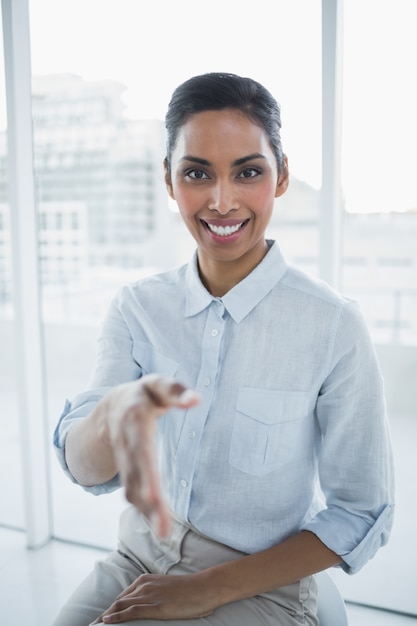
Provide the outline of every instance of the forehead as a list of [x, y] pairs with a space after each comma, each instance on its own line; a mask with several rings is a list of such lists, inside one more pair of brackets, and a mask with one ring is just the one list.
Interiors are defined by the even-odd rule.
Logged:
[[181, 158], [183, 155], [190, 154], [194, 156], [203, 156], [210, 160], [210, 155], [231, 154], [238, 157], [257, 152], [261, 153], [268, 157], [273, 156], [268, 137], [264, 129], [241, 111], [233, 109], [226, 109], [218, 111], [207, 111], [191, 115], [179, 131], [173, 157]]

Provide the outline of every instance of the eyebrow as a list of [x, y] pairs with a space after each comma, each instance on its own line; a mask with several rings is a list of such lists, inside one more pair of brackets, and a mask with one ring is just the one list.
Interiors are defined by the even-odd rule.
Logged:
[[238, 159], [233, 162], [232, 165], [235, 166], [241, 165], [249, 161], [256, 159], [265, 159], [265, 156], [260, 153], [254, 153], [247, 156]]
[[[255, 159], [265, 159], [265, 156], [259, 153], [255, 153], [239, 158], [232, 162], [231, 166], [238, 166]], [[189, 155], [184, 155], [179, 161], [189, 161], [198, 164], [206, 166], [210, 166], [211, 164], [209, 160]]]

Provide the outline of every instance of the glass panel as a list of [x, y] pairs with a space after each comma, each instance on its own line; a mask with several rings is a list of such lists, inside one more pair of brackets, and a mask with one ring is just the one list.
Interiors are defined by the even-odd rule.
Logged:
[[414, 0], [402, 0], [382, 3], [377, 0], [353, 0], [345, 4], [345, 42], [343, 167], [342, 176], [346, 210], [343, 276], [344, 290], [358, 298], [368, 319], [376, 342], [417, 343], [416, 323], [417, 315], [417, 191], [415, 184], [417, 124], [416, 114], [417, 94], [413, 81], [417, 44], [413, 29], [415, 8]]
[[7, 175], [7, 125], [6, 102], [1, 14], [0, 15], [0, 26], [1, 30], [0, 41], [0, 347], [0, 477], [0, 491], [1, 497], [0, 524], [23, 529], [24, 523], [21, 454], [19, 442], [19, 420], [17, 402], [17, 365], [15, 357], [14, 334], [14, 315], [12, 297], [12, 260], [10, 210], [8, 202]]
[[414, 82], [417, 42], [414, 31], [415, 17], [415, 1], [350, 0], [344, 3], [345, 21], [345, 45], [343, 166], [342, 177], [346, 207], [343, 275], [344, 291], [358, 300], [371, 328], [385, 381], [388, 411], [393, 438], [397, 491], [397, 507], [393, 532], [389, 543], [363, 570], [353, 577], [338, 576], [338, 581], [346, 597], [352, 600], [417, 615], [417, 604], [413, 583], [415, 577], [414, 568], [417, 552], [411, 520], [415, 518], [417, 495], [415, 483], [410, 477], [415, 466], [414, 451], [417, 430], [417, 397], [415, 385], [417, 366], [417, 190], [415, 182], [417, 163], [415, 148], [417, 137], [417, 94]]
[[[320, 0], [303, 0], [296, 3], [278, 2], [279, 21], [286, 27], [278, 28], [269, 0], [262, 0], [255, 5], [247, 0], [213, 1], [204, 10], [195, 12], [188, 2], [95, 0], [58, 3], [53, 0], [31, 0], [31, 28], [35, 153], [43, 292], [43, 309], [47, 355], [49, 410], [51, 432], [66, 397], [85, 389], [93, 362], [99, 322], [118, 284], [187, 261], [195, 246], [169, 202], [163, 185], [164, 132], [163, 117], [174, 86], [195, 74], [218, 69], [248, 75], [264, 83], [282, 103], [283, 146], [289, 156], [292, 178], [289, 192], [279, 201], [269, 234], [279, 239], [287, 256], [316, 273], [318, 193], [320, 182], [320, 98]], [[70, 483], [52, 460], [56, 535], [102, 545], [114, 545], [118, 514], [124, 503], [122, 494], [93, 498]], [[187, 17], [197, 20], [197, 27], [191, 26]]]

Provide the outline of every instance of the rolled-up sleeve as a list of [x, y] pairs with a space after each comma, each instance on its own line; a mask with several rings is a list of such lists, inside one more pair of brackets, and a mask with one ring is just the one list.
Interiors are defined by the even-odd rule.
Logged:
[[[303, 530], [307, 530], [313, 533], [330, 549], [340, 556], [342, 560], [340, 567], [349, 574], [355, 574], [365, 565], [388, 540], [393, 522], [394, 505], [390, 504], [385, 506], [378, 517], [366, 519], [352, 513], [348, 513], [344, 510], [336, 510], [332, 507], [323, 510], [310, 522], [304, 525]], [[336, 520], [340, 523], [335, 524]]]
[[[87, 391], [77, 395], [71, 401], [66, 400], [65, 405], [54, 432], [53, 438], [53, 442], [59, 463], [65, 473], [73, 483], [79, 484], [70, 471], [66, 462], [65, 451], [65, 444], [67, 435], [74, 422], [85, 417], [90, 414], [97, 404], [104, 396], [108, 392], [110, 388], [104, 387]], [[88, 487], [82, 486], [85, 490], [95, 495], [99, 495], [104, 493], [108, 493], [117, 489], [120, 485], [118, 474], [108, 482], [98, 485]]]
[[329, 365], [329, 373], [321, 389], [317, 404], [317, 417], [322, 437], [319, 458], [320, 485], [327, 506], [302, 527], [317, 535], [321, 541], [343, 559], [341, 566], [346, 572], [353, 574], [363, 567], [388, 540], [393, 522], [394, 506], [394, 486], [392, 453], [384, 400], [383, 381], [366, 325], [356, 305], [350, 304], [342, 311]]

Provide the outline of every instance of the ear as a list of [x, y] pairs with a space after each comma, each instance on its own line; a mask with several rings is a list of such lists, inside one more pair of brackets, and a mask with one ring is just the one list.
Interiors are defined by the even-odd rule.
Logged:
[[163, 163], [164, 167], [164, 175], [167, 192], [172, 199], [175, 200], [172, 183], [171, 176], [168, 166], [167, 159], [165, 158]]
[[285, 193], [289, 185], [289, 176], [288, 159], [285, 154], [283, 157], [283, 163], [281, 172], [278, 178], [276, 189], [275, 197], [277, 198]]

